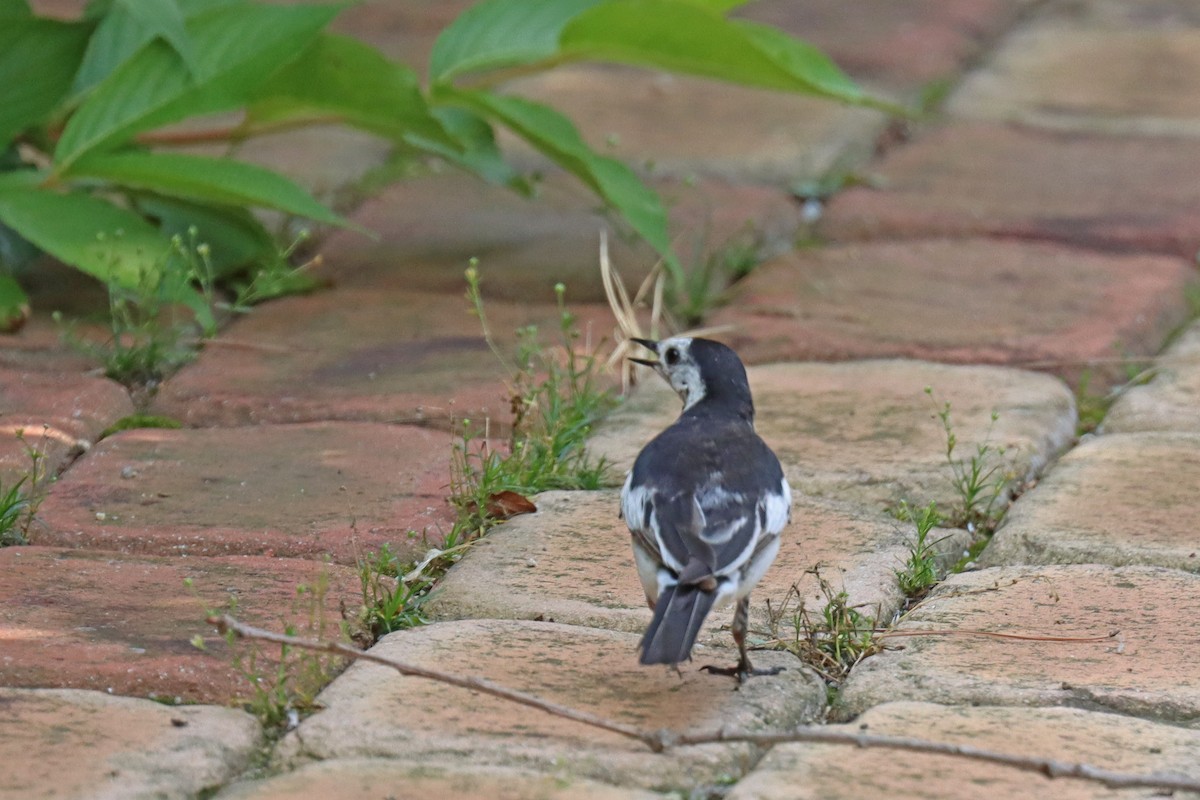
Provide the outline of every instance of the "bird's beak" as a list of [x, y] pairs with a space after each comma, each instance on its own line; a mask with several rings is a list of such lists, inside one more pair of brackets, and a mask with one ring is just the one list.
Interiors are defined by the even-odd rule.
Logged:
[[[631, 337], [630, 340], [644, 347], [657, 353], [657, 347], [658, 343], [652, 340]], [[653, 368], [659, 367], [659, 362], [641, 358], [629, 357], [628, 360]]]

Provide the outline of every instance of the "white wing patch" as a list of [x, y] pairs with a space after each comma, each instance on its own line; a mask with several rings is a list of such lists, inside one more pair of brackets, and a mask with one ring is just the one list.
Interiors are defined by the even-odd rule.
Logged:
[[791, 498], [790, 486], [785, 478], [781, 480], [778, 494], [772, 493], [766, 495], [763, 501], [766, 512], [766, 519], [765, 532], [771, 534], [777, 534], [790, 522]]

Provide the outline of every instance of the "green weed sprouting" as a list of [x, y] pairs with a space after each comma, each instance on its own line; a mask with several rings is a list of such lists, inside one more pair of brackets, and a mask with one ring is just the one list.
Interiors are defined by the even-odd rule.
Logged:
[[26, 473], [6, 487], [0, 480], [0, 547], [29, 544], [28, 532], [36, 518], [37, 512], [46, 495], [47, 482], [46, 451], [48, 437], [44, 429], [40, 445], [32, 445], [26, 440], [24, 430], [18, 429], [15, 435], [21, 445], [30, 464]]
[[685, 328], [697, 325], [711, 312], [725, 301], [730, 286], [748, 275], [763, 262], [763, 243], [761, 235], [751, 229], [732, 238], [716, 251], [705, 255], [703, 239], [697, 243], [698, 263], [684, 273], [682, 278], [672, 283], [666, 294], [666, 306], [672, 317], [681, 322]]
[[[345, 665], [341, 657], [279, 645], [278, 655], [267, 656], [273, 646], [256, 640], [240, 639], [232, 630], [223, 635], [233, 666], [250, 686], [249, 693], [242, 698], [243, 706], [267, 728], [276, 731], [293, 728], [302, 716], [316, 710], [315, 696]], [[300, 617], [301, 623], [286, 622], [283, 631], [287, 636], [303, 636], [324, 640], [334, 626], [329, 620], [324, 606], [329, 587], [329, 571], [322, 569], [313, 583], [297, 585], [291, 611], [292, 618]], [[210, 608], [205, 614], [209, 617], [223, 613], [238, 616], [239, 604], [236, 596], [230, 595], [222, 612]], [[195, 635], [190, 642], [198, 649], [208, 650], [202, 636]], [[194, 591], [192, 579], [187, 578], [183, 584]], [[345, 635], [345, 629], [337, 626], [340, 637]]]
[[432, 579], [420, 573], [407, 579], [405, 565], [386, 542], [379, 550], [358, 558], [358, 569], [361, 585], [363, 605], [359, 615], [360, 637], [368, 644], [389, 633], [428, 624], [422, 607], [431, 597]]
[[837, 688], [856, 664], [882, 649], [876, 638], [876, 618], [863, 613], [858, 606], [851, 605], [846, 590], [836, 591], [815, 566], [810, 572], [816, 576], [824, 604], [816, 611], [809, 608], [796, 583], [792, 585], [782, 601], [776, 606], [767, 600], [768, 634], [773, 645], [791, 652], [820, 674], [831, 687]]
[[139, 409], [144, 409], [155, 395], [162, 380], [195, 357], [199, 342], [216, 334], [217, 293], [210, 246], [199, 239], [197, 228], [191, 227], [186, 239], [180, 235], [173, 236], [169, 252], [151, 267], [141, 269], [131, 282], [108, 281], [107, 286], [109, 298], [108, 339], [98, 343], [78, 334], [74, 323], [65, 322], [58, 312], [53, 318], [63, 327], [66, 340], [83, 352], [103, 364], [106, 376], [126, 386]]
[[235, 298], [230, 306], [231, 310], [238, 313], [246, 313], [255, 305], [280, 297], [310, 292], [320, 286], [320, 281], [311, 275], [311, 271], [322, 264], [322, 258], [319, 254], [293, 267], [292, 260], [298, 249], [311, 239], [311, 232], [307, 229], [301, 229], [288, 247], [251, 272], [248, 280], [233, 282], [232, 287], [235, 292]]
[[192, 225], [185, 236], [177, 234], [171, 240], [168, 253], [151, 267], [141, 269], [131, 282], [109, 281], [108, 338], [99, 343], [79, 334], [75, 323], [65, 321], [60, 313], [54, 315], [69, 343], [104, 366], [105, 375], [127, 387], [138, 410], [144, 412], [164, 379], [195, 358], [203, 341], [217, 335], [220, 314], [247, 312], [253, 305], [278, 296], [310, 290], [317, 282], [306, 272], [319, 258], [294, 268], [288, 260], [309, 235], [303, 230], [290, 247], [277, 254], [277, 258], [259, 266], [246, 283], [233, 283], [234, 299], [228, 302], [220, 289], [210, 245], [202, 239], [199, 230]]
[[510, 372], [512, 424], [507, 448], [497, 448], [489, 435], [489, 425], [478, 426], [465, 419], [458, 424], [458, 439], [452, 448], [450, 500], [458, 511], [457, 533], [460, 538], [480, 535], [496, 521], [490, 509], [495, 498], [509, 492], [523, 497], [553, 489], [596, 489], [604, 485], [609, 468], [604, 459], [593, 460], [586, 450], [585, 442], [597, 422], [616, 405], [614, 395], [600, 384], [598, 376], [602, 361], [582, 338], [576, 318], [566, 307], [563, 284], [554, 286], [559, 317], [557, 346], [544, 345], [535, 326], [520, 328], [515, 361], [510, 362], [496, 345], [486, 318], [477, 268], [473, 263], [466, 273], [468, 302], [480, 322], [487, 343]]
[[512, 505], [523, 506], [530, 495], [554, 489], [598, 489], [606, 483], [609, 467], [603, 459], [592, 459], [584, 444], [594, 425], [616, 405], [615, 397], [598, 380], [602, 361], [583, 339], [577, 319], [565, 305], [565, 289], [560, 283], [554, 287], [558, 312], [557, 343], [545, 345], [534, 325], [518, 330], [515, 358], [511, 360], [496, 343], [486, 317], [477, 268], [474, 261], [466, 272], [468, 304], [478, 318], [487, 343], [509, 373], [512, 423], [507, 442], [498, 446], [490, 434], [490, 425], [458, 420], [451, 451], [449, 497], [457, 518], [438, 547], [431, 548], [420, 563], [401, 563], [389, 547], [357, 559], [364, 600], [360, 623], [367, 639], [427, 623], [423, 610], [436, 582], [479, 537], [512, 513]]
[[939, 581], [938, 557], [934, 548], [942, 539], [930, 541], [929, 533], [941, 523], [941, 518], [933, 501], [923, 508], [914, 511], [902, 500], [897, 517], [913, 522], [916, 528], [916, 535], [903, 568], [895, 572], [899, 586], [904, 595], [911, 600], [920, 598]]
[[938, 403], [930, 386], [923, 391], [930, 397], [946, 437], [946, 459], [952, 474], [952, 485], [959, 499], [959, 508], [946, 520], [956, 527], [964, 527], [973, 534], [990, 535], [1005, 510], [1002, 502], [1015, 478], [1002, 460], [1007, 448], [991, 444], [991, 436], [999, 416], [998, 412], [992, 411], [990, 424], [986, 435], [973, 454], [966, 458], [958, 458], [955, 453], [958, 442], [952, 423], [950, 402]]

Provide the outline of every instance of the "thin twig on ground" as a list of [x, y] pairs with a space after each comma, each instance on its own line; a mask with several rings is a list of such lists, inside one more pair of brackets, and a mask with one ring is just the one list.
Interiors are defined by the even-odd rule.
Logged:
[[338, 642], [312, 640], [279, 634], [243, 624], [230, 615], [210, 616], [207, 621], [222, 633], [231, 632], [240, 638], [269, 642], [312, 651], [332, 653], [387, 666], [405, 675], [424, 678], [476, 691], [538, 709], [550, 714], [616, 733], [641, 742], [656, 753], [675, 747], [717, 743], [745, 742], [761, 746], [800, 742], [895, 749], [939, 755], [947, 755], [1002, 765], [1052, 778], [1073, 778], [1102, 783], [1110, 788], [1150, 788], [1168, 791], [1200, 792], [1200, 779], [1170, 774], [1141, 774], [1118, 772], [1083, 763], [1016, 755], [972, 746], [903, 737], [841, 731], [812, 726], [799, 727], [785, 731], [744, 732], [725, 729], [692, 733], [678, 733], [666, 730], [648, 731], [565, 706], [479, 678], [459, 675], [412, 665], [359, 650]]

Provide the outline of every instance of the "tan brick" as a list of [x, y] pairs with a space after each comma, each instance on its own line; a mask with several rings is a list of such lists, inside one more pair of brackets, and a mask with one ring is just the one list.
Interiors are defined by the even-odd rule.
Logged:
[[1154, 362], [1154, 377], [1148, 384], [1129, 388], [1121, 394], [1104, 419], [1102, 429], [1108, 433], [1150, 431], [1183, 431], [1200, 434], [1200, 324], [1193, 323], [1174, 344]]
[[[1163, 568], [1076, 565], [996, 568], [951, 576], [897, 626], [898, 632], [941, 631], [939, 635], [895, 637], [889, 641], [896, 646], [859, 664], [844, 685], [842, 714], [853, 715], [890, 700], [918, 700], [951, 705], [1064, 706], [1096, 708], [1167, 721], [1188, 721], [1200, 713], [1200, 667], [1189, 655], [1194, 642], [1186, 633], [1200, 608], [1200, 576]], [[971, 634], [972, 630], [1034, 638], [1008, 639]], [[1054, 641], [1054, 637], [1100, 637], [1095, 642]]]
[[[1048, 758], [1122, 772], [1200, 776], [1195, 766], [1200, 755], [1200, 736], [1195, 731], [1160, 723], [1073, 708], [1023, 708], [947, 706], [928, 703], [892, 702], [868, 710], [852, 724], [831, 727], [848, 732], [904, 737], [968, 746], [1036, 759]], [[1083, 800], [1145, 796], [1151, 789], [1115, 791], [1098, 782], [1057, 778], [966, 758], [879, 749], [867, 752], [881, 760], [879, 769], [859, 769], [848, 766], [863, 753], [844, 745], [790, 744], [775, 747], [764, 760], [726, 796], [731, 800], [806, 800], [855, 800], [868, 797], [907, 798], [951, 797], [961, 800], [1022, 800], [1033, 797], [1054, 797], [1063, 800]]]
[[[794, 491], [813, 497], [864, 504], [877, 509], [897, 504], [902, 498], [920, 506], [935, 499], [943, 510], [951, 510], [959, 500], [945, 456], [946, 438], [936, 414], [939, 407], [923, 391], [930, 386], [938, 402], [950, 402], [957, 443], [955, 458], [970, 458], [985, 441], [1006, 451], [995, 463], [1018, 479], [1037, 473], [1074, 439], [1075, 414], [1073, 396], [1059, 380], [1040, 374], [986, 366], [948, 366], [916, 361], [885, 360], [835, 364], [780, 364], [752, 367], [748, 371], [757, 409], [756, 429], [778, 454]], [[616, 470], [628, 470], [641, 447], [679, 415], [680, 400], [654, 375], [645, 376], [646, 384], [592, 437], [590, 450], [611, 460]], [[993, 410], [999, 415], [988, 436]]]
[[549, 774], [498, 767], [484, 767], [450, 761], [444, 764], [423, 763], [414, 765], [382, 759], [334, 759], [308, 765], [294, 771], [266, 779], [233, 784], [216, 795], [217, 800], [324, 800], [334, 797], [350, 800], [378, 800], [381, 796], [398, 800], [476, 800], [481, 797], [499, 800], [526, 800], [530, 798], [557, 800], [649, 800], [663, 796], [627, 787], [617, 787], [575, 777], [565, 770], [554, 770]]
[[1016, 503], [980, 559], [983, 565], [1070, 563], [1145, 564], [1200, 572], [1200, 542], [1196, 539], [1194, 522], [1200, 514], [1200, 500], [1194, 488], [1200, 484], [1200, 435], [1148, 433], [1091, 437], [1060, 460], [1044, 480]]
[[166, 797], [196, 797], [216, 787], [246, 769], [261, 743], [261, 731], [252, 717], [238, 710], [205, 706], [168, 707], [154, 702], [85, 691], [0, 689], [0, 759], [6, 766], [0, 773], [0, 795], [13, 800], [55, 797], [106, 800], [148, 800]]
[[[439, 618], [533, 619], [641, 633], [651, 618], [632, 558], [628, 527], [618, 518], [619, 492], [600, 492], [551, 492], [537, 496], [538, 513], [517, 518], [488, 534], [446, 575], [428, 608]], [[845, 589], [851, 603], [868, 616], [889, 619], [904, 601], [893, 573], [903, 567], [914, 532], [912, 524], [903, 524], [885, 516], [797, 498], [793, 506], [793, 522], [784, 532], [779, 556], [751, 597], [751, 644], [770, 640], [770, 609], [785, 612], [776, 635], [787, 637], [799, 598], [812, 610], [822, 608], [827, 601], [812, 570], [816, 566], [835, 592]], [[713, 612], [700, 639], [712, 645], [730, 647], [731, 607]], [[930, 537], [942, 540], [936, 548], [949, 561], [957, 560], [968, 537], [964, 531], [934, 531]], [[800, 596], [788, 598], [794, 584]]]
[[[740, 776], [758, 757], [753, 748], [742, 745], [709, 745], [678, 749], [663, 757], [630, 739], [486, 695], [396, 673], [380, 665], [361, 663], [350, 668], [318, 697], [326, 709], [303, 722], [276, 750], [276, 764], [287, 767], [315, 759], [385, 757], [409, 766], [453, 760], [474, 765], [562, 771], [573, 777], [596, 779], [624, 786], [687, 790]], [[484, 679], [646, 730], [706, 730], [725, 726], [751, 730], [792, 726], [821, 712], [825, 686], [786, 653], [759, 653], [759, 666], [787, 666], [776, 676], [754, 678], [737, 691], [733, 679], [686, 668], [682, 673], [637, 665], [635, 635], [545, 622], [476, 620], [441, 623], [391, 634], [370, 652], [412, 664]], [[736, 659], [735, 652], [701, 648], [697, 661]]]

